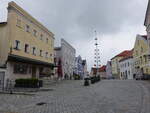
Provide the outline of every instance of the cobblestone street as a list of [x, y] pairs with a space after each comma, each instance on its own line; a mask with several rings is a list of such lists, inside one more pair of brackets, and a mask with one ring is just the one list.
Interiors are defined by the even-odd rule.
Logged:
[[[129, 80], [125, 81], [113, 80], [108, 81], [106, 80], [107, 81], [102, 81], [96, 84], [85, 87], [83, 85], [83, 81], [64, 81], [62, 82], [57, 85], [49, 87], [54, 90], [44, 92], [38, 92], [34, 95], [16, 95], [0, 94], [0, 113], [150, 113], [150, 82], [142, 81], [135, 81]], [[40, 103], [44, 105], [37, 105], [37, 103]]]

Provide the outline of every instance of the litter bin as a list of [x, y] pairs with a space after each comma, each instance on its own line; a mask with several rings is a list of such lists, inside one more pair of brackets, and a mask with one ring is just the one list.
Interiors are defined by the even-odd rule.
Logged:
[[43, 81], [41, 80], [39, 80], [39, 87], [43, 87]]
[[89, 80], [89, 78], [85, 78], [84, 81], [84, 86], [89, 86], [90, 85]]

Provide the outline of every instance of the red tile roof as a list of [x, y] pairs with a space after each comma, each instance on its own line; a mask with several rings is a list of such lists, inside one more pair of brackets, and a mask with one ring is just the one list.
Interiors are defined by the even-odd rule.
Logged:
[[135, 49], [133, 49], [129, 51], [128, 51], [126, 55], [127, 56], [123, 56], [125, 57], [118, 62], [120, 62], [130, 58], [133, 58], [133, 51]]
[[[106, 65], [101, 66], [103, 67], [98, 68], [98, 72], [106, 72]], [[97, 68], [93, 67], [91, 71], [94, 73], [92, 74], [96, 74], [97, 72]]]
[[133, 52], [133, 48], [132, 50], [126, 50], [117, 55], [111, 59], [111, 60], [115, 58], [116, 57], [125, 57], [132, 56]]
[[129, 55], [130, 53], [131, 55], [131, 50], [126, 50], [122, 52], [117, 55], [111, 59], [111, 60], [117, 57], [125, 57]]
[[106, 65], [103, 65], [99, 70], [99, 72], [106, 72]]

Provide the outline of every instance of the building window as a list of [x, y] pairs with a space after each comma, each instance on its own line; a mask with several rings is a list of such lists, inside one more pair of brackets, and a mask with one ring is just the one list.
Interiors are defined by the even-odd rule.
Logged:
[[30, 32], [30, 26], [28, 25], [26, 25], [26, 32]]
[[53, 42], [51, 40], [51, 47], [53, 47]]
[[50, 54], [50, 58], [54, 57], [53, 56], [53, 54]]
[[20, 50], [20, 41], [16, 40], [15, 41], [15, 45], [14, 49], [19, 50]]
[[40, 35], [40, 40], [43, 40], [43, 34]]
[[48, 38], [46, 38], [46, 43], [48, 43]]
[[33, 30], [33, 34], [36, 38], [37, 34], [37, 31], [35, 30]]
[[40, 56], [42, 56], [42, 50], [40, 50]]
[[25, 44], [25, 52], [28, 53], [29, 53], [29, 45], [27, 44]]
[[128, 71], [129, 76], [130, 75], [130, 71]]
[[143, 48], [141, 46], [141, 53], [143, 53]]
[[139, 39], [138, 41], [138, 46], [139, 44]]
[[142, 57], [140, 57], [140, 64], [142, 64]]
[[48, 58], [48, 52], [46, 52], [45, 55], [46, 58]]
[[17, 26], [20, 27], [21, 27], [21, 19], [17, 19]]
[[14, 73], [19, 74], [27, 74], [28, 66], [27, 64], [14, 64]]
[[145, 64], [147, 61], [147, 56], [143, 57], [145, 58]]
[[146, 72], [148, 75], [148, 68], [146, 68]]
[[36, 52], [36, 48], [34, 46], [33, 49], [32, 54], [35, 55], [36, 55], [35, 50]]
[[150, 55], [148, 55], [148, 61], [150, 61]]
[[138, 56], [138, 51], [136, 51], [136, 55]]

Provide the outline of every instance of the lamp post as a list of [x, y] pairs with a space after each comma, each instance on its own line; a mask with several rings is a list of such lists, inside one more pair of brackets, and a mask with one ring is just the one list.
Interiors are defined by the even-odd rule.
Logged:
[[97, 32], [95, 30], [95, 45], [94, 56], [94, 60], [96, 64], [95, 63], [96, 71], [96, 76], [101, 76], [97, 73], [99, 73], [100, 61], [101, 63], [100, 58], [100, 53], [98, 40], [97, 36]]

